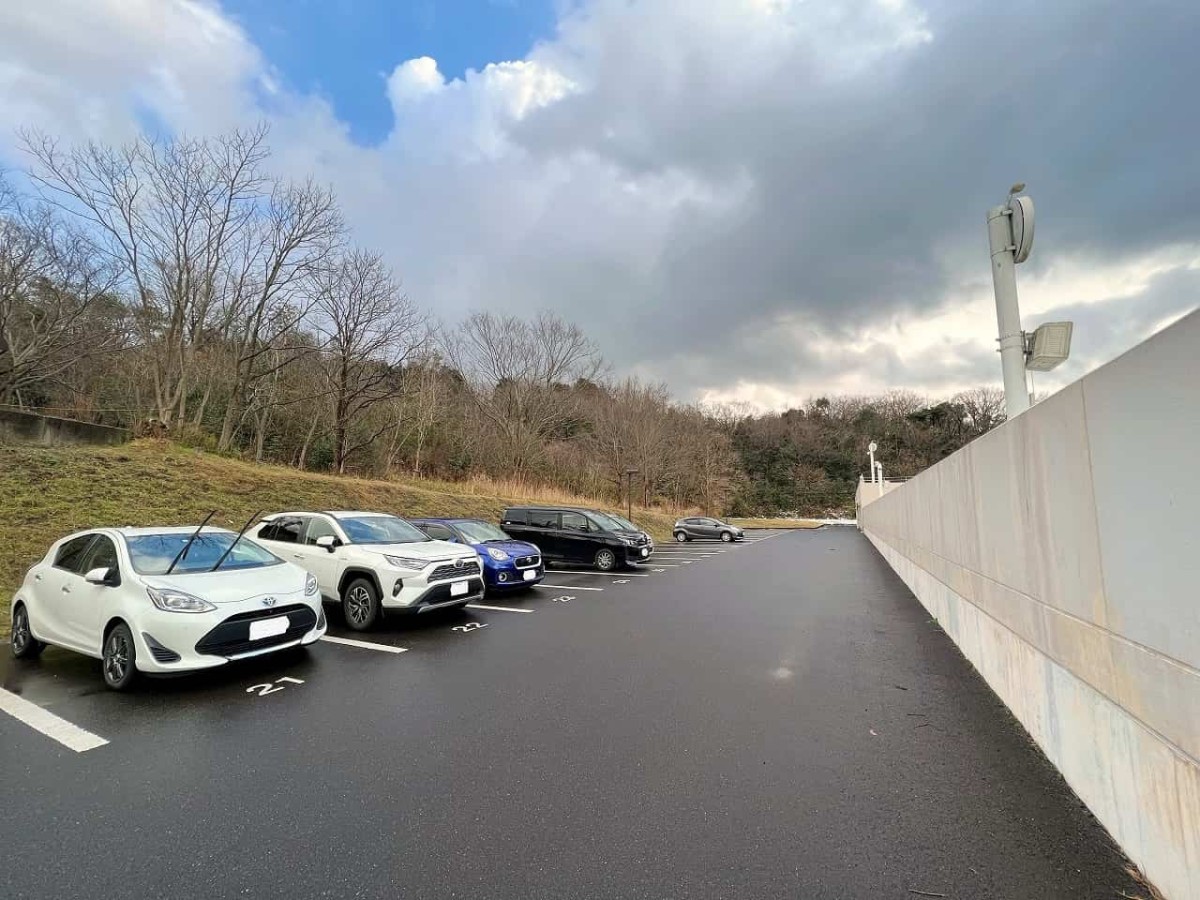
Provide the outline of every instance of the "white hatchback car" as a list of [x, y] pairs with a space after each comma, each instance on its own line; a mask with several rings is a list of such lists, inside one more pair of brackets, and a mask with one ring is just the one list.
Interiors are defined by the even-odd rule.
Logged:
[[244, 537], [221, 528], [131, 528], [99, 529], [73, 534], [53, 544], [45, 558], [30, 569], [12, 602], [12, 650], [18, 658], [35, 656], [49, 643], [101, 659], [104, 682], [117, 691], [131, 686], [138, 672], [165, 673], [202, 669], [317, 641], [327, 629], [316, 580], [303, 569], [281, 559]]
[[354, 630], [368, 630], [378, 623], [385, 610], [418, 613], [457, 607], [482, 597], [485, 589], [479, 556], [470, 546], [432, 539], [408, 521], [392, 515], [372, 512], [327, 511], [279, 513], [264, 517], [264, 523], [251, 531], [256, 540], [315, 574], [321, 592], [327, 599], [341, 603], [347, 625]]

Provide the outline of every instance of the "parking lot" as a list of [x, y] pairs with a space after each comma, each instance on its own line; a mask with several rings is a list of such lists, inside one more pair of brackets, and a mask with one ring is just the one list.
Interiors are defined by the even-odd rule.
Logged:
[[97, 662], [52, 648], [31, 665], [0, 661], [0, 769], [5, 799], [0, 896], [605, 897], [1093, 897], [1138, 896], [1119, 853], [916, 601], [853, 528], [826, 528], [807, 532], [750, 531], [746, 543], [665, 544], [637, 571], [610, 573], [558, 569], [532, 592], [490, 596], [463, 612], [394, 619], [367, 635], [347, 631], [331, 606], [329, 635], [306, 653], [268, 657], [193, 676], [147, 681], [131, 696], [105, 691]]

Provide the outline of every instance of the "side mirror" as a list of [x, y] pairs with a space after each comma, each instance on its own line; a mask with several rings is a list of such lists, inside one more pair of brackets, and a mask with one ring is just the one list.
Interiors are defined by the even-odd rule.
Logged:
[[327, 535], [316, 538], [315, 545], [327, 549], [331, 554], [337, 547], [341, 545], [341, 541], [335, 536], [330, 535]]
[[93, 584], [105, 586], [112, 586], [116, 580], [112, 577], [113, 569], [109, 567], [97, 567], [86, 572], [84, 576], [86, 582]]

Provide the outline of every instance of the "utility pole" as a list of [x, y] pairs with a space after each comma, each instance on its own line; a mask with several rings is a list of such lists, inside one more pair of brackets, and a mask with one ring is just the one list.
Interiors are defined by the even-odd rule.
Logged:
[[632, 479], [633, 475], [638, 474], [639, 470], [635, 468], [627, 468], [625, 474], [627, 478], [627, 519], [632, 522]]
[[1026, 339], [1021, 325], [1014, 265], [1026, 261], [1032, 245], [1034, 223], [1032, 199], [1015, 195], [1026, 187], [1022, 182], [1011, 187], [1007, 204], [990, 209], [987, 217], [1002, 369], [1007, 413], [1009, 420], [1030, 407], [1030, 400], [1026, 380]]

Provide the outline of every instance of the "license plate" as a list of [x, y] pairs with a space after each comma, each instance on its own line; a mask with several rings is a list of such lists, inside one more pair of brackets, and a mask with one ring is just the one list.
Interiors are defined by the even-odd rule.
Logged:
[[536, 570], [531, 569], [524, 571], [523, 575], [524, 581], [530, 581], [534, 580], [537, 576]]
[[253, 621], [249, 622], [249, 639], [252, 641], [283, 634], [288, 630], [289, 622], [287, 615], [273, 618]]
[[467, 594], [469, 589], [469, 581], [454, 582], [450, 586], [450, 593], [452, 597], [461, 596]]

